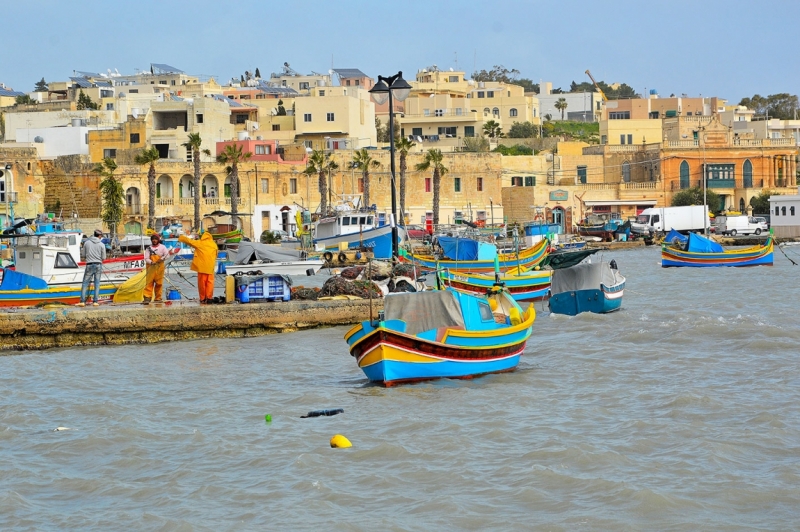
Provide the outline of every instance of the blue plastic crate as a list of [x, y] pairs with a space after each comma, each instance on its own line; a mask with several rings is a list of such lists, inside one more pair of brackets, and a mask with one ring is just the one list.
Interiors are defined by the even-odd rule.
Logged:
[[255, 300], [266, 301], [289, 301], [291, 297], [291, 290], [289, 285], [281, 276], [270, 276], [256, 281], [248, 285], [248, 293], [251, 302]]

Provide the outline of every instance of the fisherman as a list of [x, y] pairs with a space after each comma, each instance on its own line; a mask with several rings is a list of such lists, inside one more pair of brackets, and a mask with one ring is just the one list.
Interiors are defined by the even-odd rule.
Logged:
[[198, 288], [200, 304], [207, 304], [212, 303], [214, 295], [214, 276], [215, 272], [218, 247], [210, 233], [202, 231], [199, 240], [192, 239], [183, 234], [178, 237], [179, 242], [183, 242], [190, 246], [194, 249], [193, 258], [190, 268], [193, 271], [197, 272], [198, 280]]
[[96, 229], [92, 237], [88, 238], [83, 245], [84, 256], [86, 261], [81, 291], [80, 301], [76, 306], [84, 307], [87, 299], [89, 285], [93, 283], [94, 289], [93, 306], [99, 306], [99, 302], [100, 284], [102, 272], [102, 261], [106, 259], [106, 249], [100, 238], [103, 234], [102, 229]]
[[165, 268], [164, 260], [169, 254], [169, 250], [162, 244], [160, 234], [155, 233], [150, 236], [151, 245], [147, 247], [144, 252], [144, 257], [146, 265], [146, 282], [143, 294], [143, 304], [148, 305], [154, 296], [154, 301], [158, 303], [163, 301], [162, 297], [163, 283]]

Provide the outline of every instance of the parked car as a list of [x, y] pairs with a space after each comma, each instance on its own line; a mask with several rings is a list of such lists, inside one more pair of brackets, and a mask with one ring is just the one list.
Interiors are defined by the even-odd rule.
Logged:
[[421, 240], [425, 238], [428, 234], [424, 227], [421, 225], [406, 225], [405, 228], [407, 235], [409, 239]]
[[758, 223], [762, 230], [762, 232], [767, 232], [769, 229], [769, 224], [765, 217], [753, 217], [752, 219], [753, 223]]

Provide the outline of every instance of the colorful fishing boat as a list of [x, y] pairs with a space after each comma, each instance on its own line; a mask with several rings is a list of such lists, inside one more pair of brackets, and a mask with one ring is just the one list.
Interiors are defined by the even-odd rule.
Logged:
[[726, 250], [719, 244], [698, 234], [690, 233], [683, 243], [676, 237], [661, 244], [662, 267], [740, 267], [764, 265], [773, 265], [773, 259], [774, 243], [771, 235], [764, 244], [740, 249]]
[[495, 260], [499, 261], [499, 269], [501, 273], [516, 269], [530, 269], [541, 263], [547, 255], [549, 242], [546, 238], [531, 247], [516, 252], [498, 253], [495, 246], [466, 239], [461, 239], [437, 237], [443, 252], [436, 254], [422, 254], [401, 252], [400, 260], [419, 266], [424, 271], [430, 272], [444, 269], [455, 272], [487, 273], [495, 271]]
[[602, 262], [596, 263], [583, 263], [563, 269], [554, 270], [551, 288], [552, 295], [549, 301], [549, 306], [552, 313], [573, 316], [583, 312], [589, 312], [601, 314], [618, 310], [621, 306], [626, 278], [619, 273], [614, 260], [609, 263]]
[[243, 242], [239, 246], [232, 261], [224, 263], [225, 271], [228, 275], [245, 274], [253, 273], [258, 275], [267, 274], [294, 275], [307, 275], [310, 269], [315, 274], [327, 261], [320, 259], [308, 259], [306, 251], [279, 246], [249, 242]]
[[[81, 284], [67, 285], [48, 285], [43, 279], [5, 268], [0, 286], [0, 307], [38, 306], [52, 303], [71, 305], [79, 303], [81, 294]], [[104, 280], [100, 285], [99, 302], [111, 300], [118, 287], [124, 280], [117, 282], [108, 282]], [[94, 291], [92, 286], [89, 291], [89, 296], [93, 297]]]
[[388, 386], [403, 383], [442, 378], [471, 378], [486, 374], [512, 371], [516, 368], [532, 330], [535, 314], [532, 304], [525, 312], [506, 291], [499, 290], [486, 297], [480, 297], [450, 289], [424, 292], [391, 294], [385, 298], [384, 313], [377, 321], [365, 321], [352, 328], [345, 336], [351, 354], [370, 381]]
[[241, 242], [243, 235], [242, 231], [238, 229], [221, 233], [215, 233], [210, 229], [209, 231], [216, 242], [221, 243], [237, 243]]
[[515, 301], [519, 302], [540, 300], [546, 298], [549, 293], [551, 284], [552, 270], [542, 270], [538, 271], [530, 270], [517, 272], [516, 268], [498, 277], [488, 274], [478, 274], [466, 272], [452, 272], [448, 270], [440, 270], [439, 275], [441, 280], [447, 285], [459, 291], [479, 295], [485, 295], [495, 288], [498, 281], [502, 284]]
[[[375, 215], [374, 211], [354, 210], [339, 210], [333, 215], [320, 219], [314, 224], [313, 235], [313, 242], [316, 249], [333, 250], [340, 251], [340, 244], [346, 242], [349, 249], [370, 249], [376, 259], [387, 259], [392, 257], [392, 224], [378, 226], [375, 222]], [[398, 245], [405, 239], [405, 230], [401, 227], [397, 227]]]
[[598, 237], [604, 240], [613, 240], [614, 234], [625, 222], [615, 214], [608, 215], [606, 214], [590, 214], [577, 225], [578, 234], [582, 236]]

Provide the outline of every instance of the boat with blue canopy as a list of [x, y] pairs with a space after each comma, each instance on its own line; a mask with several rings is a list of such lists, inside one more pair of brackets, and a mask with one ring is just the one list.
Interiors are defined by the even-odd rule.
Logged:
[[690, 233], [683, 242], [676, 237], [661, 244], [662, 267], [740, 267], [764, 265], [773, 265], [774, 242], [771, 234], [765, 244], [738, 249], [726, 250], [718, 243], [698, 234]]
[[439, 250], [431, 254], [425, 254], [401, 252], [400, 259], [405, 262], [419, 266], [423, 271], [432, 272], [441, 268], [454, 271], [477, 273], [489, 273], [495, 271], [495, 261], [498, 261], [500, 273], [518, 269], [530, 269], [541, 263], [548, 253], [549, 241], [545, 239], [530, 247], [517, 252], [499, 253], [496, 246], [490, 243], [480, 242], [473, 239], [453, 237], [437, 237]]

